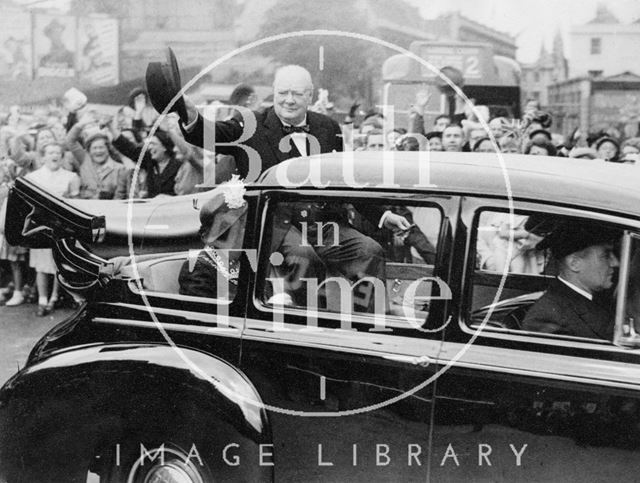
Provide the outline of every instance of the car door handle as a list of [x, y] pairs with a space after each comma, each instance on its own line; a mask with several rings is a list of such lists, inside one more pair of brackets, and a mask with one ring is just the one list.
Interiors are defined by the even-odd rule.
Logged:
[[427, 367], [435, 361], [432, 358], [426, 355], [417, 356], [395, 355], [388, 355], [384, 358], [391, 360], [407, 364], [415, 365], [416, 366]]

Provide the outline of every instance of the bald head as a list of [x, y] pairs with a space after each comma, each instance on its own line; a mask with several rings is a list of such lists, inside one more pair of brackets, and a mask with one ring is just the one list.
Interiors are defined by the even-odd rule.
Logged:
[[276, 114], [282, 121], [292, 125], [296, 125], [302, 123], [306, 116], [307, 109], [311, 102], [313, 94], [313, 85], [310, 74], [307, 70], [300, 66], [294, 65], [288, 65], [280, 68], [276, 71], [273, 85], [274, 89], [274, 109]]
[[273, 86], [274, 86], [274, 90], [282, 87], [301, 88], [313, 90], [313, 85], [310, 72], [303, 67], [296, 65], [287, 65], [276, 70]]

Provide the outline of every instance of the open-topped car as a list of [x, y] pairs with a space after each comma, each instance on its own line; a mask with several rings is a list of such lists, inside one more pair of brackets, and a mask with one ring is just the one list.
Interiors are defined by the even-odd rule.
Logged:
[[[506, 155], [459, 153], [337, 153], [288, 161], [266, 171], [235, 205], [220, 187], [191, 196], [126, 202], [59, 200], [29, 181], [17, 180], [8, 202], [6, 236], [13, 245], [53, 248], [62, 284], [82, 303], [79, 311], [45, 335], [32, 350], [26, 365], [0, 391], [0, 481], [411, 481], [415, 480], [452, 481], [636, 481], [640, 469], [640, 336], [635, 333], [640, 293], [640, 171], [637, 167], [593, 161]], [[610, 272], [594, 300], [610, 313], [606, 334], [533, 329], [527, 318], [562, 270], [552, 242], [561, 226], [595, 226], [608, 236]], [[384, 216], [404, 217], [410, 227], [399, 232], [385, 228]]]

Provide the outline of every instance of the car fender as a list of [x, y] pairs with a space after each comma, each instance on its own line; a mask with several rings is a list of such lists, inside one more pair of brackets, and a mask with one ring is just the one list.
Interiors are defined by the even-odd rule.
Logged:
[[254, 386], [243, 373], [225, 361], [193, 349], [147, 344], [100, 344], [58, 352], [22, 370], [6, 383], [0, 392], [0, 481], [81, 481], [90, 472], [126, 475], [137, 456], [152, 448], [180, 447], [204, 473], [223, 480], [252, 481], [272, 480], [272, 468], [263, 462], [263, 452], [270, 453], [271, 433], [266, 413]]

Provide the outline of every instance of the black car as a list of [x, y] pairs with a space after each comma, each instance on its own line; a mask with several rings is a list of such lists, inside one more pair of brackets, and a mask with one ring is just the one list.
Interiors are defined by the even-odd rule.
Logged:
[[[636, 481], [640, 472], [640, 341], [634, 321], [640, 291], [640, 171], [637, 167], [585, 160], [463, 153], [376, 153], [361, 152], [296, 159], [270, 169], [246, 191], [246, 223], [236, 289], [227, 297], [185, 295], [179, 274], [201, 250], [199, 211], [220, 189], [189, 196], [127, 203], [64, 201], [51, 196], [33, 183], [18, 179], [9, 196], [6, 236], [13, 245], [53, 248], [62, 284], [83, 304], [75, 314], [45, 335], [32, 350], [26, 365], [0, 391], [0, 481], [169, 481]], [[605, 295], [611, 311], [611, 338], [528, 330], [524, 319], [555, 278], [559, 268], [543, 242], [557, 227], [573, 223], [594, 223], [611, 233], [615, 271]], [[340, 265], [326, 266], [322, 276], [294, 278], [283, 272], [275, 238], [286, 211], [302, 214], [331, 212], [335, 218], [310, 219], [313, 226], [349, 227], [381, 249], [379, 277], [350, 280]], [[391, 231], [365, 214], [372, 211], [405, 215], [413, 227], [405, 232]], [[408, 236], [410, 230], [433, 251], [430, 255]]]

